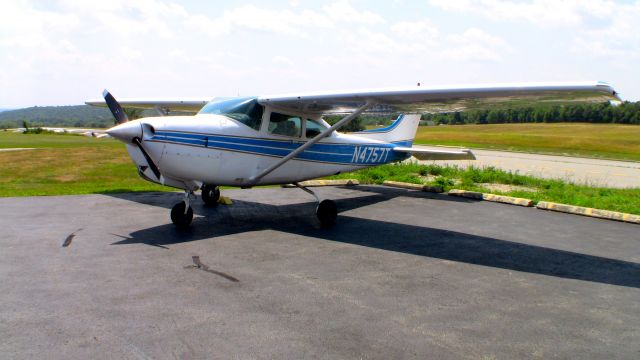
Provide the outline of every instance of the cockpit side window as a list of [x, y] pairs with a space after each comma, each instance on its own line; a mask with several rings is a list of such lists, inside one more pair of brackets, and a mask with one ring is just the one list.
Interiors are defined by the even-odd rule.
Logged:
[[268, 132], [272, 134], [293, 137], [301, 137], [302, 120], [299, 116], [291, 115], [287, 115], [275, 112], [271, 112], [270, 118], [270, 122], [268, 128]]
[[313, 138], [318, 135], [323, 131], [326, 130], [326, 127], [320, 123], [314, 120], [310, 119], [306, 119], [306, 127], [305, 136], [310, 139]]
[[211, 114], [224, 115], [245, 125], [257, 131], [260, 130], [264, 108], [262, 105], [258, 104], [257, 99], [253, 98], [244, 98], [240, 99], [234, 99], [222, 101], [212, 102], [206, 105], [198, 114]]

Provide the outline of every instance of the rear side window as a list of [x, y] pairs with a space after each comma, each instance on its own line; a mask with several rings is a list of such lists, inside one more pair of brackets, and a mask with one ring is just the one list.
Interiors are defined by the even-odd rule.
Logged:
[[268, 132], [272, 134], [293, 137], [300, 137], [301, 135], [302, 122], [301, 118], [297, 116], [287, 115], [275, 112], [271, 112], [270, 121], [268, 129]]
[[307, 138], [312, 138], [318, 135], [323, 131], [327, 129], [323, 126], [323, 125], [316, 121], [311, 119], [307, 119], [306, 122], [306, 134], [305, 134]]

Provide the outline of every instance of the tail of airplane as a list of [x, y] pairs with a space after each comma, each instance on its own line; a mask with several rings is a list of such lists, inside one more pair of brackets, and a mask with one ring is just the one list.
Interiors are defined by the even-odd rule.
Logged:
[[401, 115], [389, 126], [383, 128], [363, 131], [354, 133], [352, 135], [388, 142], [396, 145], [392, 150], [396, 152], [408, 154], [420, 160], [475, 160], [475, 156], [471, 151], [466, 149], [458, 150], [444, 150], [436, 149], [414, 148], [412, 147], [421, 116], [420, 114], [412, 114], [408, 115]]
[[400, 146], [412, 147], [411, 146], [415, 137], [421, 116], [420, 114], [402, 114], [390, 125], [383, 128], [360, 131], [350, 134], [372, 139], [379, 140], [396, 144]]

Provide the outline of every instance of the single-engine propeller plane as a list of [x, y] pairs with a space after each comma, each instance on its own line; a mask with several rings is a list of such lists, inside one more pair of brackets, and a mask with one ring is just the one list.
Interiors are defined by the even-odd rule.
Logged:
[[[330, 200], [320, 200], [314, 192], [300, 185], [301, 181], [404, 160], [412, 156], [422, 160], [476, 159], [470, 150], [426, 150], [412, 147], [421, 114], [427, 112], [485, 108], [515, 104], [521, 105], [527, 101], [561, 103], [618, 101], [619, 97], [612, 87], [602, 82], [578, 82], [574, 83], [536, 83], [451, 87], [430, 87], [418, 86], [409, 88], [310, 93], [218, 99], [116, 99], [105, 89], [103, 99], [86, 101], [90, 105], [109, 107], [118, 125], [106, 131], [109, 135], [125, 143], [131, 159], [137, 166], [139, 175], [146, 180], [184, 190], [185, 198], [171, 209], [171, 219], [176, 226], [183, 228], [189, 226], [193, 218], [191, 203], [195, 191], [200, 190], [202, 199], [206, 204], [216, 204], [220, 196], [219, 186], [249, 187], [260, 185], [292, 183], [315, 197], [318, 203], [316, 214], [323, 227], [335, 224], [337, 213], [336, 204]], [[402, 113], [390, 126], [347, 134], [336, 131], [363, 113]], [[159, 116], [129, 121], [122, 107], [158, 110]], [[330, 126], [321, 116], [329, 114], [345, 114], [343, 118]], [[190, 116], [163, 116], [172, 111], [195, 113]]]

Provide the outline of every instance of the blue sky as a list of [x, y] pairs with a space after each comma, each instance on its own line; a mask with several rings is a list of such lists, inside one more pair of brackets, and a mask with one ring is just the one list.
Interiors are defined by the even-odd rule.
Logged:
[[640, 1], [576, 0], [512, 0], [334, 1], [200, 1], [128, 0], [93, 1], [79, 0], [39, 1], [16, 0], [3, 4], [0, 19], [0, 107], [77, 104], [98, 96], [105, 87], [119, 97], [168, 97], [258, 95], [274, 93], [414, 85], [418, 82], [431, 85], [535, 81], [603, 80], [612, 83], [625, 99], [640, 100], [640, 33], [636, 24], [640, 16]]

